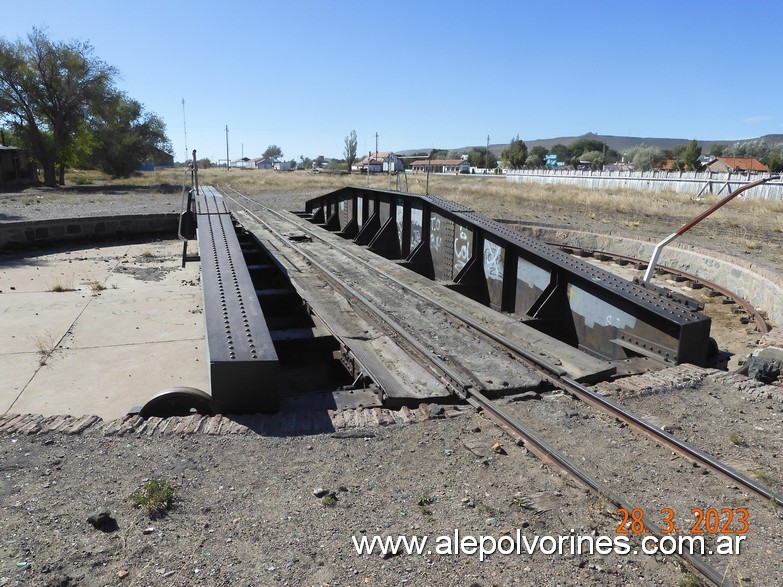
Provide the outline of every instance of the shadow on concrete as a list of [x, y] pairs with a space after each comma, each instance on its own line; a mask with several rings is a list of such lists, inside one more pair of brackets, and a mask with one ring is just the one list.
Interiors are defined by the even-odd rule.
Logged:
[[53, 188], [57, 193], [65, 194], [72, 192], [83, 194], [104, 194], [136, 192], [141, 193], [148, 193], [150, 192], [168, 194], [169, 193], [180, 193], [182, 188], [179, 184], [162, 183], [162, 184], [141, 185], [125, 184], [110, 184], [70, 185]]

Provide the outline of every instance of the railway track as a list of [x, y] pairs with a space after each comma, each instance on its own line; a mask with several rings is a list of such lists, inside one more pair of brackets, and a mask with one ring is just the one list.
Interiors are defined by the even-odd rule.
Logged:
[[[380, 328], [386, 330], [416, 360], [426, 365], [454, 394], [483, 412], [540, 458], [610, 501], [620, 512], [640, 511], [594, 474], [577, 465], [533, 426], [523, 422], [510, 410], [488, 397], [482, 381], [459, 357], [442, 355], [422, 333], [413, 331], [407, 318], [392, 309], [378, 307], [378, 288], [393, 288], [399, 305], [426, 305], [430, 313], [439, 312], [453, 329], [471, 332], [476, 344], [489, 345], [497, 350], [488, 352], [504, 355], [517, 367], [535, 375], [546, 388], [563, 391], [603, 415], [593, 420], [598, 424], [606, 417], [617, 420], [650, 438], [659, 445], [676, 452], [699, 466], [717, 472], [768, 505], [782, 506], [783, 498], [703, 451], [673, 436], [593, 391], [581, 382], [574, 380], [562, 366], [494, 331], [492, 327], [463, 311], [457, 310], [425, 288], [412, 289], [405, 279], [340, 246], [340, 256], [349, 259], [355, 274], [344, 267], [332, 266], [307, 251], [307, 240], [316, 240], [336, 249], [339, 239], [329, 235], [294, 216], [276, 212], [227, 186], [221, 189], [243, 216], [259, 224], [289, 250], [307, 260], [309, 267], [321, 269], [330, 285], [348, 299], [353, 307]], [[684, 558], [705, 578], [716, 585], [732, 584], [725, 569], [721, 571], [701, 557], [685, 554]], [[360, 292], [361, 275], [369, 272], [376, 276], [376, 290]], [[644, 529], [661, 538], [665, 537], [664, 529], [648, 521]], [[296, 238], [300, 243], [292, 242], [291, 232], [305, 236]], [[581, 431], [585, 439], [589, 443], [590, 431]]]

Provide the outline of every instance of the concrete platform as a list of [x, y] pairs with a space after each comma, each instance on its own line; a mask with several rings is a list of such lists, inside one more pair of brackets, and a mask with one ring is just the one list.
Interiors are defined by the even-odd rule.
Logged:
[[102, 244], [0, 255], [0, 413], [74, 414], [95, 414], [106, 420], [121, 417], [134, 405], [141, 405], [158, 392], [173, 386], [188, 386], [208, 390], [198, 263], [180, 269], [181, 242], [173, 240], [144, 243]]

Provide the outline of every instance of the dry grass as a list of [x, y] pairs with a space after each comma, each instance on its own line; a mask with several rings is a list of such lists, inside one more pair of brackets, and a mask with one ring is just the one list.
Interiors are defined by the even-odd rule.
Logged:
[[[530, 210], [558, 209], [562, 216], [578, 221], [582, 219], [607, 224], [625, 224], [636, 227], [644, 223], [644, 218], [663, 218], [675, 228], [698, 215], [723, 196], [708, 196], [694, 202], [688, 195], [671, 192], [653, 192], [625, 189], [597, 190], [565, 185], [545, 185], [512, 182], [501, 176], [431, 175], [429, 179], [429, 193], [469, 206], [484, 214], [516, 221], [531, 221], [537, 217]], [[382, 174], [367, 175], [361, 174], [334, 175], [325, 173], [264, 171], [220, 168], [199, 169], [199, 182], [204, 185], [229, 185], [241, 191], [252, 194], [270, 192], [320, 195], [349, 185], [366, 186], [382, 189], [397, 188], [397, 178]], [[716, 212], [703, 226], [704, 231], [714, 230], [716, 237], [724, 236], [728, 230], [735, 237], [753, 241], [743, 236], [761, 230], [783, 233], [783, 201], [744, 198], [735, 200]], [[113, 182], [127, 186], [166, 186], [169, 190], [182, 184], [184, 167], [143, 173], [132, 178]], [[425, 193], [427, 181], [425, 174], [410, 174], [399, 179], [402, 190], [414, 193]], [[81, 183], [112, 185], [112, 181], [98, 172], [80, 171], [74, 179]], [[190, 183], [189, 172], [185, 180]]]
[[49, 291], [58, 293], [69, 292], [75, 291], [75, 288], [71, 285], [57, 282], [50, 286]]
[[47, 330], [42, 333], [36, 334], [31, 337], [39, 355], [39, 365], [44, 366], [47, 361], [57, 347], [59, 340], [57, 336], [50, 330]]

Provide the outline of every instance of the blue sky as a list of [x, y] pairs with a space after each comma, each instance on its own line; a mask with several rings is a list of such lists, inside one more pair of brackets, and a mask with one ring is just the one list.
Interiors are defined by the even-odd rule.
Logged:
[[286, 158], [343, 156], [345, 135], [356, 129], [360, 154], [374, 149], [376, 131], [380, 150], [465, 146], [507, 142], [518, 134], [524, 141], [585, 133], [712, 140], [736, 140], [783, 132], [780, 62], [783, 3], [775, 0], [653, 1], [493, 1], [297, 2], [105, 1], [26, 0], [2, 11], [0, 36], [14, 41], [39, 26], [54, 40], [89, 40], [98, 57], [119, 69], [118, 86], [164, 120], [177, 160], [185, 159], [185, 125], [188, 149], [214, 160], [225, 159], [227, 125], [230, 159], [259, 156], [271, 143], [280, 146]]

